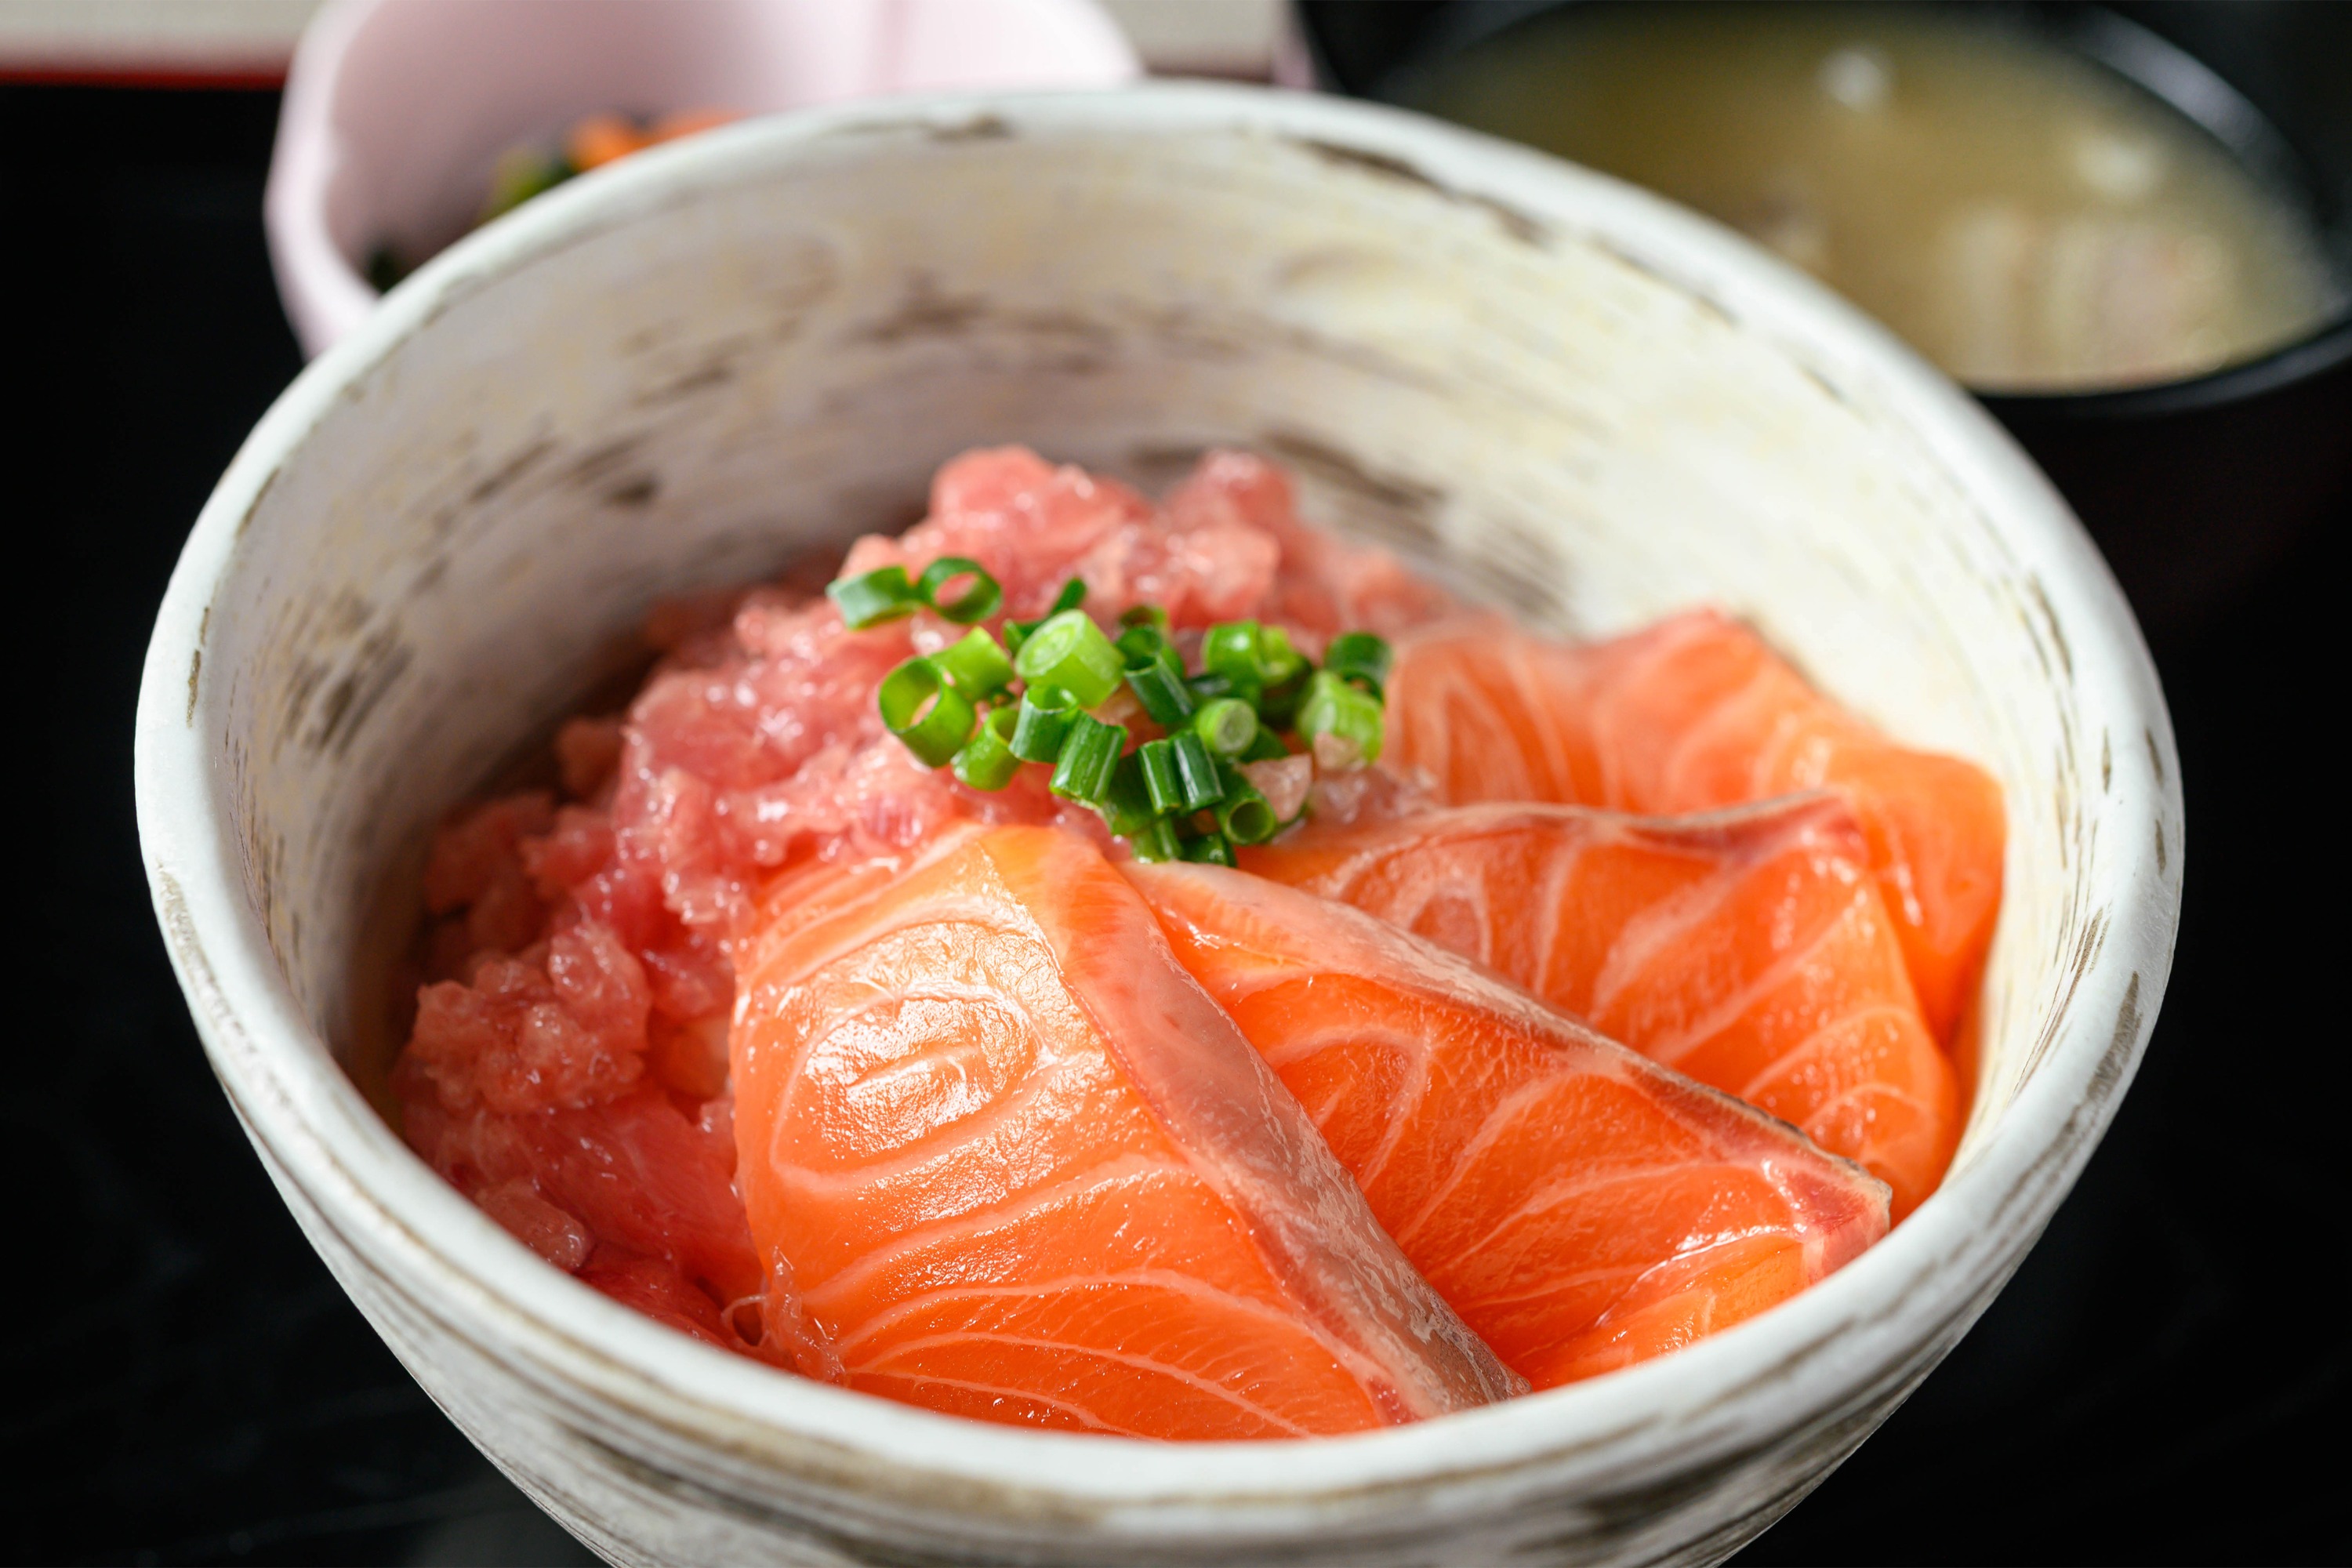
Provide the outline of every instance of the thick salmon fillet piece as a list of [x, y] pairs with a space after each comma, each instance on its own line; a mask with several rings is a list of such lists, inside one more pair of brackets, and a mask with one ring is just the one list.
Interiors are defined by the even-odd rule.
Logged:
[[1539, 1389], [1574, 1381], [1672, 1351], [1762, 1310], [1834, 1270], [1883, 1236], [1888, 1225], [1887, 1189], [1856, 1166], [1822, 1153], [1784, 1124], [1644, 1059], [1435, 945], [1346, 906], [1243, 872], [1207, 867], [1129, 864], [1122, 868], [1152, 903], [1178, 956], [1296, 1093], [1407, 1258], [1502, 1358]]
[[1244, 868], [1351, 905], [1486, 965], [1649, 1058], [1791, 1122], [1824, 1149], [1854, 1160], [1891, 1185], [1895, 1219], [1912, 1210], [1939, 1182], [1960, 1132], [1960, 1099], [1953, 1068], [1925, 1028], [1855, 816], [1841, 797], [1817, 793], [1693, 818], [1646, 818], [1568, 806], [1483, 805], [1433, 809], [1356, 826], [1315, 826], [1243, 856]]
[[1387, 751], [1392, 766], [1426, 774], [1446, 803], [1515, 801], [1578, 804], [1659, 815], [1702, 811], [1825, 786], [1853, 803], [1930, 1031], [1948, 1044], [1979, 979], [2000, 901], [2005, 829], [2000, 787], [1987, 772], [1961, 759], [1903, 748], [1819, 694], [1750, 630], [1716, 612], [1700, 609], [1610, 641], [1574, 647], [1530, 637], [1493, 617], [1454, 621], [1404, 640], [1389, 689]]
[[1406, 1264], [1290, 1095], [1181, 965], [1138, 894], [1088, 842], [1052, 828], [1008, 827], [955, 835], [914, 866], [816, 872], [777, 889], [743, 954], [742, 984], [731, 1044], [740, 1188], [772, 1282], [855, 1388], [946, 1412], [1001, 1422], [1164, 1438], [1266, 1438], [1374, 1428], [1485, 1404], [1523, 1387]]

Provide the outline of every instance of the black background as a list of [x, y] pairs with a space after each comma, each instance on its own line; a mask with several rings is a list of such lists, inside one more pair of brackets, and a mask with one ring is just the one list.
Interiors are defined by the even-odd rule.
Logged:
[[[0, 290], [10, 403], [0, 480], [24, 705], [5, 730], [21, 793], [8, 850], [23, 926], [0, 1107], [9, 1211], [8, 1331], [0, 1340], [0, 1537], [16, 1561], [366, 1563], [591, 1562], [479, 1458], [386, 1352], [309, 1250], [266, 1181], [208, 1072], [157, 939], [137, 854], [130, 784], [132, 705], [150, 621], [187, 528], [243, 436], [301, 363], [274, 293], [259, 224], [275, 94], [0, 86]], [[2352, 1558], [2343, 1457], [2347, 1357], [2345, 1100], [2342, 772], [2322, 764], [2326, 736], [2344, 729], [2345, 552], [2340, 527], [2306, 542], [2226, 616], [2158, 651], [2179, 737], [2189, 800], [2188, 894], [2178, 964], [2146, 1065], [2082, 1182], [2009, 1289], [1947, 1363], [1849, 1464], [1740, 1559], [1743, 1563], [2340, 1562]]]

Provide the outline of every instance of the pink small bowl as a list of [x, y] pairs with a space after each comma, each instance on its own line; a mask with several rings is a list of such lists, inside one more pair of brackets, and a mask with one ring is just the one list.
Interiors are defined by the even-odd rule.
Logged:
[[884, 94], [969, 89], [1111, 87], [1142, 72], [1128, 39], [1092, 0], [331, 0], [302, 37], [289, 73], [266, 198], [266, 227], [281, 298], [307, 354], [316, 356], [366, 317], [381, 298], [361, 269], [378, 244], [417, 260], [454, 240], [476, 221], [499, 153], [516, 144], [547, 140], [582, 115], [607, 111], [646, 113], [709, 107], [758, 115]]

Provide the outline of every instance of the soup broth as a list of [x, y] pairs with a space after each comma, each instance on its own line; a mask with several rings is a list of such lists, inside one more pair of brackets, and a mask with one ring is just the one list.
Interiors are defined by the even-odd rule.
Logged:
[[1433, 68], [1401, 95], [1418, 107], [1646, 185], [1741, 229], [1867, 309], [1958, 379], [1988, 391], [2075, 390], [2179, 378], [2256, 356], [2309, 331], [2337, 301], [2315, 228], [2296, 203], [2263, 184], [2213, 136], [2151, 93], [2023, 28], [1937, 6], [1567, 5], [1485, 41]]

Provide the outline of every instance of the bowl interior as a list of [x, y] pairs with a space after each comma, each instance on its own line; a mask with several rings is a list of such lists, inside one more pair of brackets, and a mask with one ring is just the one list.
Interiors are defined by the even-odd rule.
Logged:
[[[1160, 88], [1130, 95], [897, 105], [736, 128], [635, 160], [447, 251], [311, 371], [262, 427], [201, 523], [159, 630], [142, 703], [142, 813], [160, 906], [233, 1089], [266, 1122], [278, 1100], [240, 1085], [381, 1068], [381, 950], [406, 934], [417, 858], [434, 822], [610, 671], [613, 643], [657, 596], [759, 576], [805, 550], [914, 520], [935, 465], [969, 445], [1016, 441], [1158, 488], [1213, 443], [1255, 447], [1291, 466], [1310, 515], [1394, 547], [1466, 592], [1562, 634], [1610, 633], [1700, 601], [1748, 616], [1821, 684], [1899, 736], [1978, 758], [2003, 781], [2010, 812], [2009, 892], [1973, 1041], [1974, 1114], [1951, 1181], [1906, 1228], [1951, 1226], [1912, 1264], [1970, 1271], [1934, 1308], [1939, 1354], [2028, 1241], [2094, 1140], [2155, 1010], [2179, 889], [2179, 801], [2161, 701], [2121, 599], [2061, 505], [1979, 410], [1841, 304], [1718, 231], [1638, 193], [1526, 153], [1375, 109], [1226, 89]], [[1845, 1339], [1838, 1377], [1895, 1377], [1874, 1350]], [[219, 898], [177, 929], [178, 887], [211, 878]], [[241, 996], [262, 994], [290, 1029], [233, 1022]], [[2010, 1161], [1998, 1194], [1953, 1196], [1995, 1154]]]

